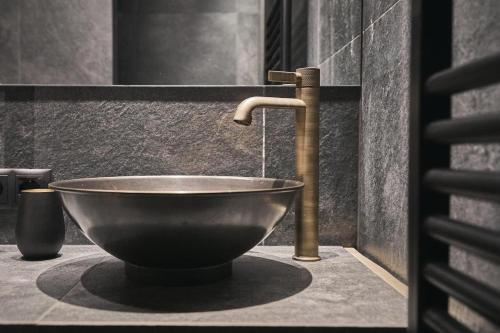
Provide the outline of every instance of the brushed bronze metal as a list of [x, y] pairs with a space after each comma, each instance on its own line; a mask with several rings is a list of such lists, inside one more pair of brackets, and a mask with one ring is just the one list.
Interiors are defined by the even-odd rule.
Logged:
[[302, 261], [315, 261], [320, 260], [318, 252], [319, 177], [319, 108], [320, 72], [318, 68], [309, 67], [307, 68], [300, 68], [295, 72], [289, 72], [269, 71], [268, 80], [273, 82], [292, 83], [296, 85], [296, 98], [258, 97], [251, 97], [246, 99], [239, 104], [234, 116], [234, 121], [239, 124], [247, 126], [251, 124], [253, 110], [258, 107], [296, 109], [296, 173], [297, 179], [304, 182], [303, 192], [296, 197], [296, 227], [295, 254], [294, 259]]

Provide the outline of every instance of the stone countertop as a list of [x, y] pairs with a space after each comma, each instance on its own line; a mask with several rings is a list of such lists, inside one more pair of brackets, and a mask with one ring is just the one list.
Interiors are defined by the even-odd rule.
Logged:
[[158, 287], [134, 285], [124, 278], [124, 263], [112, 257], [94, 245], [64, 246], [59, 258], [43, 261], [24, 261], [14, 245], [0, 246], [0, 327], [1, 333], [16, 332], [53, 332], [56, 327], [64, 327], [63, 332], [154, 332], [226, 332], [238, 330], [244, 332], [284, 331], [289, 332], [317, 331], [342, 332], [406, 332], [407, 299], [342, 247], [320, 247], [322, 261], [309, 263], [292, 261], [293, 248], [280, 246], [260, 246], [234, 261], [232, 278], [213, 284], [193, 287]]

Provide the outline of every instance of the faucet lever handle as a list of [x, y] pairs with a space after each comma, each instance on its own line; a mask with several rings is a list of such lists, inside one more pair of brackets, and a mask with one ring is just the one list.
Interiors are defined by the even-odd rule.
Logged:
[[294, 84], [299, 84], [301, 76], [300, 73], [293, 72], [277, 71], [269, 71], [268, 74], [268, 81], [273, 82], [287, 83]]

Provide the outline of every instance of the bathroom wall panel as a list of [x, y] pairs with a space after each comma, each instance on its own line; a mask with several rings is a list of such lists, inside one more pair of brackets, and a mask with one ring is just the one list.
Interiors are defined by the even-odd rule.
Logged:
[[[410, 38], [408, 30], [410, 19], [409, 0], [387, 1], [363, 0], [365, 28], [363, 35], [363, 71], [360, 140], [360, 182], [358, 246], [360, 251], [403, 279], [407, 279], [407, 195], [408, 118], [409, 46]], [[454, 28], [453, 59], [455, 65], [498, 51], [500, 47], [500, 8], [495, 0], [476, 2], [457, 0], [454, 4]], [[500, 145], [460, 145], [452, 148], [452, 164], [454, 168], [485, 170], [500, 170]], [[451, 201], [451, 213], [453, 217], [494, 230], [500, 230], [498, 220], [500, 205], [454, 197]], [[500, 99], [500, 89], [498, 85], [456, 95], [453, 99], [453, 116], [461, 117], [476, 113], [498, 112], [498, 103]], [[452, 247], [451, 254], [451, 264], [458, 269], [499, 289], [500, 270], [487, 262]], [[457, 318], [475, 331], [494, 332], [499, 330], [453, 300], [450, 306], [451, 311]]]
[[118, 68], [120, 84], [183, 84], [190, 85], [213, 84], [259, 84], [262, 70], [262, 49], [260, 31], [260, 0], [223, 1], [219, 0], [201, 1], [166, 0], [156, 1], [125, 1], [118, 1]]
[[391, 7], [400, 0], [363, 0], [363, 30], [370, 26], [372, 24], [391, 8]]
[[5, 137], [7, 126], [6, 128], [5, 122], [6, 124], [5, 99], [5, 93], [2, 88], [1, 90], [0, 88], [0, 165], [4, 165], [4, 159], [5, 141]]
[[309, 50], [308, 61], [308, 66], [319, 66], [322, 70], [322, 85], [360, 85], [361, 29], [362, 4], [361, 0], [315, 0], [309, 2], [308, 25], [309, 30], [308, 35]]
[[72, 2], [56, 0], [43, 1], [35, 0], [21, 0], [20, 5], [21, 17], [20, 15], [21, 56], [20, 60], [21, 72], [20, 82], [32, 84], [113, 84], [113, 44], [112, 30], [113, 23], [112, 0], [70, 0]]
[[235, 52], [236, 36], [233, 29], [237, 26], [238, 13], [180, 14], [160, 14], [137, 15], [134, 24], [123, 23], [119, 25], [119, 84], [235, 84], [236, 62]]
[[321, 84], [324, 86], [335, 85], [360, 85], [361, 43], [362, 39], [360, 35], [359, 35], [340, 50], [336, 52], [336, 54], [330, 57], [318, 66], [321, 70]]
[[34, 88], [30, 87], [20, 87], [5, 90], [5, 100], [4, 113], [3, 117], [5, 122], [4, 127], [6, 130], [4, 140], [5, 147], [4, 156], [4, 166], [10, 168], [21, 168], [33, 166], [34, 162], [34, 110], [35, 106], [33, 101]]
[[380, 18], [374, 19], [375, 23], [366, 28], [363, 34], [362, 103], [360, 118], [359, 210], [358, 249], [379, 263], [403, 280], [407, 279], [407, 239], [408, 209], [407, 186], [408, 173], [409, 75], [410, 19], [410, 0], [401, 0]]
[[320, 45], [319, 62], [322, 63], [344, 47], [360, 34], [361, 30], [361, 0], [320, 0], [319, 6], [320, 16], [319, 30], [320, 34], [319, 47]]
[[[294, 177], [294, 124], [293, 113], [269, 111], [265, 139], [263, 133], [263, 111], [257, 110], [251, 127], [241, 127], [231, 120], [237, 104], [246, 97], [257, 95], [293, 95], [293, 88], [275, 87], [265, 90], [262, 86], [240, 87], [206, 87], [3, 87], [6, 96], [5, 115], [5, 137], [11, 142], [5, 145], [5, 163], [0, 166], [51, 168], [56, 180], [80, 177], [153, 174], [194, 174], [260, 176]], [[320, 158], [321, 180], [320, 232], [322, 244], [328, 244], [352, 246], [355, 241], [356, 223], [356, 174], [357, 120], [359, 104], [359, 87], [328, 87], [322, 89], [321, 153]], [[16, 210], [0, 210], [0, 243], [13, 243]], [[289, 244], [293, 238], [293, 217], [288, 217], [269, 240], [269, 244]], [[68, 224], [66, 242], [72, 244], [89, 243], [72, 224]]]
[[0, 83], [13, 84], [112, 84], [113, 75], [112, 10], [112, 0], [47, 0], [43, 1], [31, 0], [0, 0], [0, 42], [2, 46], [0, 50]]
[[0, 0], [0, 80], [0, 84], [5, 83], [16, 83], [19, 79], [19, 68], [18, 64], [20, 48], [19, 47], [19, 37], [18, 14], [19, 7], [17, 1], [7, 0]]
[[[360, 89], [356, 87], [326, 87], [321, 90], [322, 101], [320, 108], [320, 160], [319, 189], [320, 193], [319, 228], [320, 244], [327, 245], [355, 246], [356, 242], [357, 218], [357, 200], [358, 122]], [[290, 178], [295, 177], [295, 112], [288, 110], [266, 109], [265, 114], [265, 177]], [[294, 215], [292, 211], [282, 222], [272, 235], [265, 241], [265, 245], [294, 245]], [[294, 89], [288, 88], [266, 87], [266, 95], [290, 97], [294, 96]]]
[[[262, 176], [262, 116], [256, 113], [252, 127], [241, 127], [231, 120], [238, 102], [247, 97], [264, 94], [262, 87], [166, 87], [162, 88], [98, 87], [35, 87], [34, 94], [28, 95], [19, 88], [7, 88], [8, 137], [13, 143], [18, 139], [17, 145], [6, 145], [7, 161], [11, 161], [18, 167], [52, 168], [55, 180], [83, 177], [129, 175], [188, 174]], [[13, 243], [14, 220], [9, 214], [2, 223], [0, 242]], [[87, 243], [85, 239], [73, 225], [68, 224], [66, 243]]]
[[[478, 2], [461, 0], [455, 0], [454, 5], [454, 40], [453, 57], [454, 65], [462, 64], [477, 58], [491, 54], [500, 50], [500, 8], [496, 0], [487, 0]], [[494, 203], [477, 201], [458, 197], [453, 197], [451, 201], [451, 215], [457, 219], [492, 230], [500, 231], [500, 205]], [[500, 171], [500, 144], [490, 144], [488, 145], [458, 145], [452, 148], [452, 164], [454, 168], [495, 171]], [[464, 117], [476, 114], [495, 113], [499, 112], [498, 106], [500, 101], [500, 86], [496, 85], [453, 96], [452, 100], [453, 112], [453, 117]], [[450, 254], [450, 258], [452, 266], [477, 279], [500, 290], [500, 268], [488, 262], [459, 249], [453, 248]], [[451, 312], [474, 331], [487, 332], [498, 332], [499, 328], [494, 326], [456, 302], [451, 302]]]

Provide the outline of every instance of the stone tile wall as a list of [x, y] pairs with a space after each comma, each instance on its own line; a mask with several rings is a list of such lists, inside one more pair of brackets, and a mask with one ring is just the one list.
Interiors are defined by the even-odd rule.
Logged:
[[118, 1], [117, 53], [118, 69], [118, 84], [153, 84], [170, 85], [237, 84], [248, 85], [261, 83], [262, 67], [262, 43], [260, 33], [260, 23], [261, 17], [260, 0], [211, 0], [207, 1], [163, 0], [144, 1], [132, 0]]
[[407, 187], [408, 183], [409, 101], [410, 19], [410, 1], [364, 0], [363, 5], [363, 30], [362, 105], [360, 113], [360, 144], [358, 223], [358, 249], [384, 266], [390, 271], [405, 281], [407, 274], [407, 244], [408, 204]]
[[[487, 55], [500, 51], [500, 6], [496, 0], [475, 1], [455, 0], [454, 5], [454, 20], [453, 24], [454, 38], [453, 61], [456, 66]], [[500, 231], [500, 205], [484, 201], [471, 200], [459, 197], [452, 197], [451, 204], [451, 214], [453, 218], [491, 230]], [[459, 169], [494, 171], [500, 171], [500, 145], [496, 144], [486, 145], [458, 145], [452, 148], [452, 167]], [[498, 107], [500, 100], [500, 89], [499, 85], [495, 85], [454, 96], [452, 100], [453, 112], [453, 117], [464, 117], [478, 114], [499, 113]], [[491, 263], [456, 248], [451, 248], [450, 257], [452, 266], [494, 288], [500, 289], [500, 268]], [[450, 306], [450, 312], [473, 331], [489, 333], [498, 332], [499, 327], [495, 327], [470, 310], [453, 300]]]
[[361, 76], [361, 34], [362, 0], [309, 0], [308, 5], [308, 66], [318, 66], [322, 71], [321, 81], [322, 85], [360, 85]]
[[0, 84], [17, 84], [21, 83], [38, 84], [113, 84], [113, 56], [112, 29], [113, 25], [112, 0], [74, 0], [69, 1], [49, 0], [40, 1], [36, 0], [0, 0], [0, 71]]
[[[0, 145], [0, 151], [5, 151], [4, 160], [0, 167], [52, 168], [55, 180], [98, 176], [173, 174], [195, 174], [281, 177], [293, 178], [294, 119], [291, 112], [272, 110], [256, 111], [251, 127], [238, 126], [231, 119], [238, 103], [247, 97], [260, 95], [285, 96], [293, 94], [294, 88], [253, 86], [240, 87], [230, 86], [192, 87], [4, 87], [0, 92], [5, 94], [6, 100], [4, 109], [0, 116], [4, 118], [4, 144]], [[359, 87], [328, 87], [322, 89], [322, 112], [321, 201], [321, 244], [351, 246], [356, 242], [357, 117], [359, 105]], [[13, 243], [16, 210], [0, 210], [0, 243]], [[268, 240], [269, 244], [290, 244], [293, 238], [293, 220], [289, 216]], [[79, 244], [88, 242], [72, 224], [68, 224], [66, 242], [70, 244]]]

